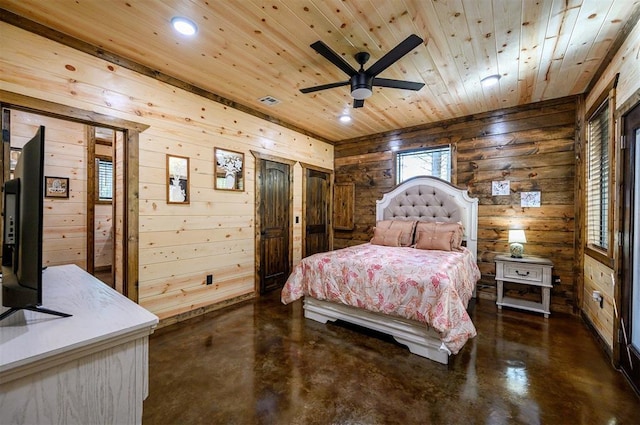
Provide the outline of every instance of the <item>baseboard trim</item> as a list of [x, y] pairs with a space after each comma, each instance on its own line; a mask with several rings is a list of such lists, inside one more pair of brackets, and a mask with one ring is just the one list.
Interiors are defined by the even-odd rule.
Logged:
[[581, 309], [580, 313], [584, 323], [585, 323], [595, 338], [596, 341], [600, 347], [607, 355], [612, 366], [615, 367], [613, 362], [613, 358], [612, 347], [609, 347], [607, 343], [600, 334], [595, 326], [588, 316]]
[[156, 328], [158, 329], [208, 313], [214, 311], [249, 300], [256, 298], [255, 292], [246, 294], [216, 303], [203, 307], [198, 308], [190, 311], [166, 318], [160, 320]]
[[94, 273], [111, 272], [112, 270], [112, 266], [108, 265], [106, 266], [98, 266], [94, 268]]

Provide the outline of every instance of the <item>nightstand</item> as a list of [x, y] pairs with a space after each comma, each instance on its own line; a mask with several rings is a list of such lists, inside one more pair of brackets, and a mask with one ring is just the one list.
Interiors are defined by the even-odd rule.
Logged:
[[[496, 303], [499, 309], [505, 306], [536, 312], [543, 313], [545, 318], [548, 318], [550, 311], [550, 294], [552, 286], [552, 272], [553, 264], [550, 260], [539, 257], [525, 256], [521, 258], [514, 258], [508, 255], [499, 255], [495, 257], [497, 290], [497, 299]], [[525, 285], [540, 286], [542, 291], [542, 298], [541, 302], [537, 302], [511, 297], [503, 297], [503, 286], [504, 282], [510, 282]]]

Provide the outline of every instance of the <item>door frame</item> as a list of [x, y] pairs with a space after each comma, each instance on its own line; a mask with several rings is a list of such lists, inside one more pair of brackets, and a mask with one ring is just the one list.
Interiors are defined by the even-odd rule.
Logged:
[[[135, 302], [138, 302], [139, 266], [139, 228], [139, 134], [149, 128], [149, 125], [126, 120], [91, 111], [43, 100], [4, 90], [0, 90], [0, 109], [13, 109], [94, 126], [110, 128], [124, 133], [124, 178], [126, 183], [124, 187], [124, 233], [122, 238], [123, 258], [127, 258], [127, 265], [123, 271], [124, 277], [123, 294]], [[9, 153], [8, 143], [3, 143], [3, 147], [0, 151], [0, 163], [3, 164]], [[0, 175], [0, 185], [8, 178], [8, 171], [3, 166]], [[7, 130], [4, 120], [2, 120], [2, 131]]]
[[95, 127], [90, 125], [85, 125], [85, 136], [87, 141], [86, 182], [87, 191], [86, 200], [87, 213], [86, 228], [86, 271], [93, 275], [95, 272], [95, 189], [96, 185], [95, 180]]
[[306, 163], [300, 162], [302, 169], [302, 198], [301, 221], [301, 255], [303, 259], [306, 255], [306, 219], [307, 197], [307, 169], [309, 169], [324, 173], [329, 175], [329, 186], [327, 194], [328, 202], [327, 221], [329, 250], [333, 250], [333, 198], [334, 172], [333, 170]]
[[254, 193], [255, 191], [255, 220], [254, 218], [255, 226], [254, 236], [255, 244], [254, 293], [257, 297], [261, 295], [261, 289], [260, 285], [261, 275], [261, 225], [261, 220], [262, 216], [261, 211], [261, 204], [262, 172], [261, 161], [270, 161], [288, 165], [290, 167], [289, 178], [289, 194], [288, 196], [290, 205], [289, 212], [289, 232], [288, 255], [289, 269], [292, 270], [293, 260], [293, 224], [294, 208], [293, 203], [294, 185], [294, 166], [298, 161], [288, 159], [273, 155], [264, 153], [257, 151], [249, 150], [255, 159], [254, 167], [255, 173]]

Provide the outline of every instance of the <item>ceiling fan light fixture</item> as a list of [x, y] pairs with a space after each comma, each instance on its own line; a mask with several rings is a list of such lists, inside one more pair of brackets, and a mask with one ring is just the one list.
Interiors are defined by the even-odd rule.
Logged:
[[363, 100], [371, 96], [372, 95], [372, 91], [370, 88], [366, 87], [361, 87], [355, 89], [351, 91], [351, 95], [354, 99], [359, 100]]
[[351, 122], [352, 119], [350, 115], [346, 114], [344, 114], [339, 116], [339, 121], [343, 123], [346, 123]]
[[190, 36], [197, 34], [198, 29], [197, 25], [191, 20], [187, 18], [183, 17], [176, 17], [171, 18], [171, 23], [174, 29], [178, 32], [183, 35]]
[[350, 81], [351, 87], [351, 95], [354, 99], [359, 100], [363, 100], [371, 96], [372, 92], [373, 78], [366, 74], [367, 73], [361, 72], [363, 73], [358, 73], [352, 76]]
[[494, 85], [498, 82], [501, 77], [499, 74], [495, 74], [486, 77], [481, 80], [481, 85], [484, 87], [489, 87]]

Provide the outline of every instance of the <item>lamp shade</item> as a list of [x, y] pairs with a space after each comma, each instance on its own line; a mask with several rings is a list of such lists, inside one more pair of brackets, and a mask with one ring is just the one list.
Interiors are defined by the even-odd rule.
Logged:
[[509, 230], [508, 242], [511, 243], [525, 243], [527, 242], [524, 230], [519, 229], [521, 230]]

